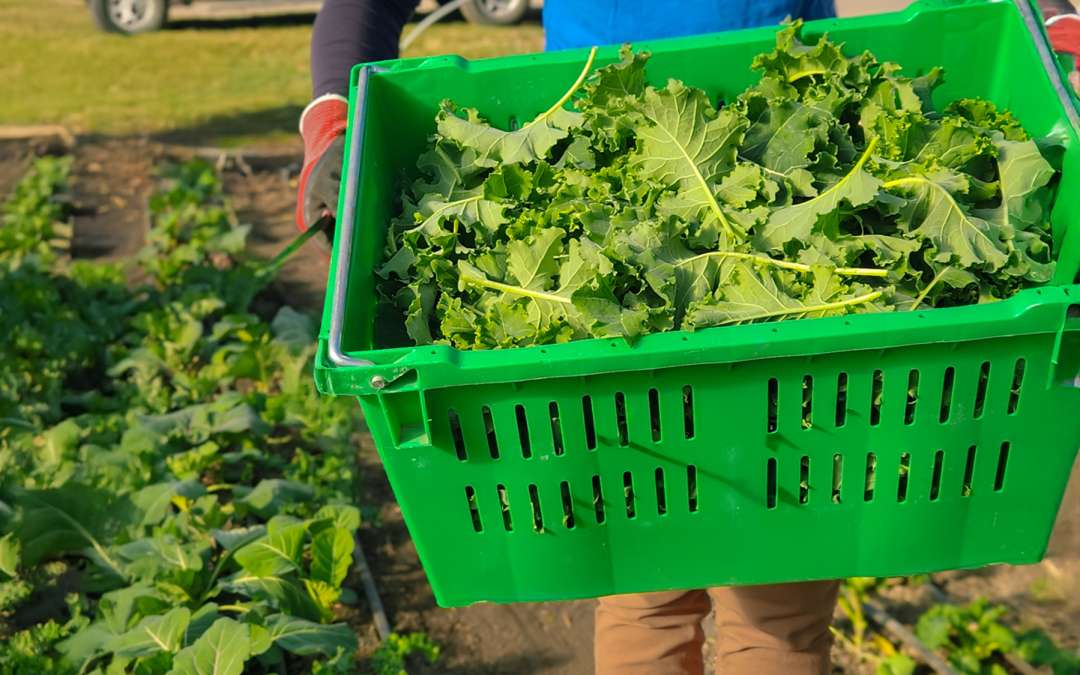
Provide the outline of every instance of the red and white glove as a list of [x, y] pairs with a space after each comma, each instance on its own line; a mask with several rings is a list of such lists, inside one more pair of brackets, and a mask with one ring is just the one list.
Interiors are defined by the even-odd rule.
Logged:
[[343, 157], [344, 135], [347, 124], [347, 100], [338, 94], [327, 94], [312, 101], [302, 113], [299, 125], [304, 144], [304, 160], [298, 183], [298, 198], [296, 210], [296, 223], [303, 232], [325, 215], [336, 215]]
[[[1055, 51], [1061, 53], [1068, 53], [1080, 60], [1080, 15], [1073, 13], [1062, 13], [1049, 17], [1046, 22], [1048, 36]], [[1075, 89], [1080, 93], [1080, 70], [1074, 70], [1069, 76], [1070, 81]]]

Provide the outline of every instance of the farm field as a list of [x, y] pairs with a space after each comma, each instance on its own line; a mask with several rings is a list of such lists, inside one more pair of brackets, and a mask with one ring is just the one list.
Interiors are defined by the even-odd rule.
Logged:
[[[16, 549], [0, 537], [0, 674], [86, 672], [194, 672], [222, 636], [247, 645], [247, 672], [265, 673], [575, 674], [592, 671], [592, 601], [437, 609], [359, 411], [351, 402], [316, 398], [310, 374], [311, 343], [326, 283], [325, 257], [309, 244], [273, 272], [264, 265], [291, 241], [299, 151], [292, 129], [307, 96], [307, 24], [298, 20], [190, 26], [129, 40], [94, 33], [81, 2], [0, 0], [0, 37], [15, 56], [0, 65], [0, 79], [29, 94], [0, 100], [0, 125], [62, 124], [77, 136], [73, 146], [51, 135], [0, 143], [0, 317], [37, 339], [0, 338], [0, 350], [19, 351], [34, 367], [0, 363], [0, 524], [19, 494], [37, 507], [17, 517], [28, 545]], [[1046, 560], [1038, 565], [942, 573], [926, 578], [850, 581], [836, 616], [835, 671], [852, 675], [930, 673], [925, 659], [883, 626], [877, 607], [912, 630], [958, 673], [1080, 673], [1080, 464], [1075, 466]], [[536, 23], [503, 31], [451, 24], [434, 28], [412, 53], [458, 52], [479, 56], [537, 49], [542, 38]], [[353, 537], [361, 541], [396, 638], [382, 648], [353, 555]], [[163, 647], [138, 639], [146, 627], [165, 637]], [[160, 564], [138, 564], [145, 551], [156, 552]], [[180, 69], [172, 62], [187, 52], [195, 55]], [[199, 82], [196, 96], [193, 73], [214, 73]], [[286, 553], [263, 558], [264, 545]], [[87, 68], [91, 56], [109, 67]], [[15, 298], [15, 287], [37, 295]], [[27, 317], [26, 307], [49, 309]]]

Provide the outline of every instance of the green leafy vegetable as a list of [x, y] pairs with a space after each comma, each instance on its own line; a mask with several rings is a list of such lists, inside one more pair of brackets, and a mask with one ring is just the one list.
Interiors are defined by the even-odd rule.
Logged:
[[570, 90], [537, 118], [519, 128], [497, 129], [471, 110], [461, 113], [444, 103], [430, 149], [418, 160], [418, 176], [402, 194], [403, 214], [393, 221], [380, 282], [380, 295], [404, 315], [407, 334], [418, 344], [441, 342], [462, 349], [505, 348], [617, 335], [629, 339], [659, 331], [981, 302], [1004, 298], [1025, 286], [1048, 282], [1053, 272], [1048, 221], [1056, 171], [1014, 118], [986, 101], [962, 100], [935, 110], [931, 95], [944, 76], [939, 68], [917, 78], [905, 77], [899, 64], [878, 62], [869, 52], [850, 57], [828, 39], [803, 45], [797, 22], [778, 31], [776, 49], [753, 60], [761, 81], [743, 92], [705, 91], [673, 79], [660, 88], [647, 83], [648, 54], [623, 47], [619, 60], [589, 74], [592, 58]]
[[[72, 262], [64, 257], [66, 159], [41, 159], [4, 205], [0, 241], [0, 312], [13, 328], [0, 335], [0, 630], [0, 673], [135, 673], [346, 672], [357, 649], [354, 628], [338, 622], [360, 513], [353, 503], [356, 418], [348, 406], [316, 396], [310, 370], [315, 338], [312, 321], [293, 310], [256, 297], [269, 279], [264, 263], [242, 257], [245, 229], [236, 225], [211, 166], [194, 163], [166, 169], [151, 205], [149, 244], [135, 270], [145, 281], [130, 286], [118, 265]], [[33, 600], [59, 588], [71, 589], [66, 606], [58, 610]]]

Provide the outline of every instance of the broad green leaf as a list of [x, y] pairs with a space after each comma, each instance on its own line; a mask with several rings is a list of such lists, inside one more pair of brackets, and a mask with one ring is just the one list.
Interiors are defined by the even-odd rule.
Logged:
[[111, 639], [105, 649], [123, 657], [143, 657], [162, 651], [173, 653], [179, 651], [184, 641], [185, 634], [191, 619], [191, 611], [185, 607], [177, 607], [162, 615], [144, 617], [132, 630]]
[[[619, 150], [633, 134], [633, 126], [639, 115], [640, 98], [645, 88], [645, 65], [649, 57], [647, 52], [633, 52], [629, 45], [624, 45], [620, 50], [620, 61], [594, 71], [584, 86], [584, 95], [575, 101], [575, 105], [584, 113], [584, 125], [591, 130], [596, 146], [602, 150]], [[582, 135], [574, 139], [586, 140]]]
[[332, 608], [339, 600], [342, 590], [338, 587], [319, 580], [309, 579], [303, 579], [303, 586], [310, 599], [319, 612], [321, 620], [329, 620], [332, 615]]
[[830, 123], [833, 118], [828, 112], [790, 99], [769, 99], [760, 94], [746, 98], [746, 113], [750, 124], [739, 152], [740, 156], [762, 166], [773, 178], [788, 182], [799, 196], [812, 197], [818, 192], [813, 185], [813, 177], [808, 168], [812, 163], [811, 155], [821, 147], [828, 144]]
[[[436, 119], [438, 133], [444, 138], [452, 140], [462, 147], [475, 151], [474, 161], [477, 166], [493, 167], [499, 164], [511, 164], [526, 163], [547, 158], [555, 144], [568, 136], [570, 130], [581, 125], [582, 115], [560, 108], [548, 112], [509, 132], [495, 128], [485, 121], [475, 109], [456, 110], [450, 102], [444, 102]], [[458, 112], [464, 112], [463, 118]]]
[[766, 270], [755, 270], [750, 265], [741, 263], [736, 266], [728, 283], [718, 290], [720, 297], [712, 300], [703, 300], [691, 306], [687, 315], [687, 322], [693, 329], [777, 317], [788, 316], [802, 311], [804, 304], [780, 288], [772, 274]]
[[173, 481], [149, 485], [141, 489], [132, 496], [132, 501], [137, 509], [142, 513], [142, 525], [153, 525], [161, 522], [167, 515], [174, 497], [181, 496], [191, 499], [201, 496], [206, 493], [205, 487], [196, 480], [186, 480], [184, 481]]
[[418, 290], [410, 286], [402, 290], [411, 296], [405, 318], [405, 325], [407, 333], [417, 344], [430, 344], [434, 341], [431, 334], [430, 323], [430, 318], [436, 302], [436, 288], [429, 284], [421, 284]]
[[9, 532], [0, 538], [0, 571], [12, 578], [17, 576], [17, 570], [19, 565], [21, 545], [19, 541], [14, 538], [14, 533]]
[[941, 83], [943, 70], [939, 68], [933, 68], [925, 75], [913, 79], [900, 76], [901, 66], [895, 63], [884, 63], [874, 76], [874, 80], [862, 101], [860, 113], [860, 123], [868, 133], [873, 133], [876, 122], [884, 117], [900, 117], [904, 112], [919, 113], [931, 108], [931, 97], [933, 89]]
[[905, 654], [897, 653], [884, 658], [880, 663], [876, 671], [875, 675], [914, 675], [916, 671], [918, 664], [915, 660]]
[[991, 130], [1000, 131], [1008, 141], [1028, 141], [1028, 136], [1019, 121], [1008, 111], [999, 111], [993, 102], [983, 99], [966, 98], [954, 101], [947, 106], [945, 113], [961, 117], [969, 121], [974, 125], [985, 130]]
[[426, 152], [420, 155], [417, 161], [417, 167], [424, 176], [415, 182], [413, 187], [418, 194], [434, 193], [449, 196], [475, 187], [479, 180], [480, 171], [476, 161], [476, 154], [474, 149], [440, 139]]
[[625, 105], [627, 101], [640, 97], [645, 88], [645, 66], [650, 56], [648, 52], [640, 51], [635, 53], [629, 45], [624, 44], [620, 49], [620, 60], [593, 72], [583, 86], [586, 96], [578, 102], [588, 107], [604, 109]]
[[[507, 221], [504, 212], [505, 207], [498, 202], [486, 198], [483, 186], [464, 191], [457, 192], [447, 196], [436, 193], [430, 193], [424, 196], [418, 204], [417, 213], [423, 219], [405, 234], [422, 234], [435, 243], [441, 245], [448, 243], [457, 232], [457, 223], [471, 230], [481, 229], [492, 235]], [[446, 225], [448, 221], [451, 224], [449, 230]]]
[[528, 241], [517, 240], [509, 242], [507, 246], [508, 256], [507, 268], [515, 285], [531, 290], [543, 290], [549, 287], [552, 279], [558, 270], [558, 259], [562, 253], [562, 232], [554, 227], [542, 231]]
[[261, 625], [253, 623], [248, 624], [250, 643], [250, 655], [253, 657], [263, 654], [268, 651], [273, 647], [273, 639], [269, 630], [265, 627]]
[[234, 558], [248, 574], [255, 576], [279, 576], [299, 568], [304, 538], [307, 531], [307, 522], [299, 522], [283, 525], [271, 521], [267, 534], [236, 551]]
[[256, 525], [251, 527], [235, 528], [227, 530], [213, 530], [211, 534], [216, 542], [228, 551], [234, 551], [265, 535], [266, 531], [266, 525]]
[[859, 207], [873, 200], [883, 183], [864, 169], [876, 146], [876, 139], [872, 139], [852, 169], [837, 183], [809, 200], [775, 210], [768, 219], [755, 243], [759, 249], [778, 251], [790, 240], [803, 241], [808, 240], [821, 216], [835, 212], [845, 203], [853, 207]]
[[119, 527], [130, 523], [135, 512], [128, 500], [110, 495], [104, 491], [70, 482], [59, 488], [46, 490], [13, 490], [13, 496], [20, 509], [15, 532], [22, 548], [22, 565], [33, 566], [43, 559], [62, 553], [91, 549], [108, 571], [120, 577], [124, 576], [121, 565], [110, 553], [105, 543], [110, 533]]
[[592, 283], [583, 286], [574, 292], [572, 298], [573, 306], [585, 317], [592, 335], [596, 337], [625, 337], [631, 340], [643, 333], [648, 316], [646, 312], [640, 309], [623, 307], [606, 281], [601, 278]]
[[174, 659], [169, 675], [241, 675], [245, 663], [250, 656], [251, 644], [248, 626], [229, 618], [219, 618], [202, 636], [191, 645], [181, 650]]
[[931, 648], [935, 649], [943, 645], [948, 641], [951, 629], [951, 625], [948, 618], [939, 614], [928, 614], [921, 617], [916, 626], [916, 635]]
[[1001, 225], [1009, 232], [1034, 228], [1049, 230], [1049, 213], [1046, 193], [1042, 191], [1056, 172], [1043, 157], [1034, 141], [1019, 142], [999, 140], [997, 144], [1001, 207], [996, 211]]
[[675, 201], [670, 211], [695, 219], [702, 228], [717, 227], [733, 236], [732, 224], [715, 197], [715, 184], [735, 166], [738, 146], [747, 128], [747, 121], [734, 112], [726, 109], [717, 113], [701, 90], [688, 88], [677, 81], [671, 81], [664, 90], [647, 89], [643, 97], [641, 109], [642, 120], [635, 128], [639, 145], [631, 161], [631, 168], [648, 179], [676, 189]]
[[990, 271], [1000, 270], [1008, 262], [1009, 252], [1006, 233], [1002, 228], [972, 214], [957, 201], [950, 188], [955, 189], [956, 181], [943, 173], [929, 176], [905, 178], [894, 181], [895, 189], [910, 191], [913, 196], [912, 205], [907, 214], [911, 221], [908, 236], [922, 237], [929, 241], [933, 261], [946, 264], [957, 264], [963, 267], [976, 267]]
[[82, 628], [57, 644], [58, 651], [71, 663], [82, 667], [91, 659], [105, 651], [105, 646], [116, 634], [109, 627], [107, 622], [99, 620]]
[[305, 314], [298, 312], [287, 306], [283, 306], [277, 313], [271, 323], [271, 328], [276, 339], [293, 350], [301, 350], [310, 346], [315, 338], [315, 332], [310, 318]]
[[288, 504], [305, 501], [313, 498], [314, 492], [310, 486], [298, 482], [281, 479], [263, 479], [249, 492], [238, 501], [258, 515], [265, 518], [280, 512], [282, 508]]
[[322, 619], [322, 611], [305, 589], [290, 578], [275, 576], [258, 577], [241, 572], [231, 578], [222, 585], [226, 590], [259, 600], [264, 600], [274, 607], [283, 612], [316, 621]]
[[715, 301], [704, 300], [692, 306], [687, 315], [687, 322], [694, 328], [743, 323], [757, 320], [816, 317], [844, 314], [853, 308], [875, 301], [882, 293], [867, 290], [861, 293], [854, 293], [842, 283], [838, 277], [827, 270], [823, 270], [813, 278], [813, 284], [803, 297], [795, 297], [790, 290], [781, 286], [772, 272], [767, 269], [756, 270], [748, 263], [737, 263], [730, 280], [719, 289]]
[[802, 22], [796, 22], [777, 32], [775, 51], [761, 54], [754, 58], [752, 67], [766, 74], [777, 75], [783, 82], [794, 83], [815, 78], [821, 79], [834, 76], [840, 78], [846, 75], [849, 69], [848, 60], [836, 44], [822, 38], [816, 45], [804, 45], [798, 37]]
[[[716, 195], [720, 201], [736, 209], [745, 209], [757, 201], [771, 202], [776, 195], [776, 185], [766, 175], [762, 167], [751, 163], [741, 162], [721, 181], [717, 188]], [[738, 214], [729, 214], [735, 216]]]
[[111, 633], [120, 634], [129, 630], [134, 619], [144, 616], [159, 614], [169, 610], [169, 604], [159, 590], [144, 581], [104, 594], [99, 602], [99, 611], [106, 621]]
[[211, 602], [205, 604], [200, 607], [192, 614], [187, 627], [183, 641], [183, 644], [188, 645], [192, 644], [197, 640], [212, 626], [219, 616], [218, 607], [216, 603]]
[[73, 419], [67, 419], [47, 430], [42, 436], [43, 442], [36, 449], [35, 456], [39, 469], [48, 467], [54, 469], [58, 467], [66, 460], [71, 460], [83, 433], [78, 423]]
[[611, 261], [603, 255], [598, 245], [588, 239], [570, 239], [568, 250], [561, 263], [558, 274], [559, 289], [558, 294], [569, 298], [575, 291], [596, 278], [609, 275], [614, 271]]
[[281, 614], [276, 614], [266, 618], [266, 626], [274, 643], [287, 651], [301, 656], [320, 655], [331, 656], [340, 648], [353, 651], [357, 646], [356, 635], [347, 624], [321, 624]]
[[209, 548], [205, 542], [182, 541], [171, 535], [160, 535], [136, 540], [114, 548], [115, 558], [123, 562], [125, 573], [134, 578], [155, 578], [165, 570], [172, 569], [180, 571], [197, 571], [203, 568], [204, 559], [209, 553]]
[[214, 410], [211, 419], [211, 433], [243, 433], [253, 430], [257, 431], [266, 427], [253, 407], [246, 403], [239, 403], [224, 410]]
[[947, 118], [935, 121], [908, 116], [889, 120], [878, 125], [898, 146], [896, 159], [918, 163], [935, 164], [961, 171], [969, 162], [978, 157], [992, 158], [997, 152], [993, 138], [960, 118]]
[[322, 581], [336, 587], [340, 586], [347, 575], [351, 564], [354, 545], [353, 537], [348, 530], [336, 526], [322, 531], [314, 537], [311, 547], [311, 557], [310, 574], [312, 579]]
[[335, 526], [346, 530], [349, 532], [355, 532], [359, 527], [361, 523], [361, 516], [360, 511], [356, 506], [337, 504], [329, 504], [319, 509], [315, 516], [316, 520], [331, 520]]
[[514, 347], [532, 343], [539, 330], [534, 310], [536, 302], [523, 299], [508, 299], [504, 301], [493, 302], [486, 310], [478, 326], [477, 342], [487, 347]]

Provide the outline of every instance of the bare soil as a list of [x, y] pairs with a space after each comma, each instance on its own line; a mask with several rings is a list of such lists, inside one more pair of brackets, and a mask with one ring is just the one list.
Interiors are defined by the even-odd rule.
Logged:
[[[410, 664], [410, 672], [464, 674], [574, 674], [592, 672], [593, 601], [510, 605], [487, 605], [450, 609], [437, 607], [370, 438], [365, 435], [359, 451], [363, 480], [366, 524], [362, 532], [363, 544], [393, 626], [398, 632], [425, 631], [443, 648], [438, 665]], [[76, 205], [74, 254], [78, 257], [116, 260], [132, 254], [142, 245], [147, 225], [147, 201], [154, 182], [154, 166], [171, 156], [191, 154], [138, 138], [124, 139], [81, 139], [74, 151], [73, 193]], [[1046, 562], [1024, 567], [1005, 566], [933, 575], [934, 582], [959, 602], [983, 596], [1015, 608], [1021, 627], [1042, 627], [1065, 647], [1080, 648], [1080, 463], [1076, 465], [1059, 517]], [[241, 222], [251, 224], [250, 249], [257, 256], [269, 258], [297, 234], [293, 219], [295, 184], [299, 155], [287, 150], [276, 157], [260, 155], [257, 162], [221, 157], [226, 189]], [[289, 260], [274, 288], [281, 298], [314, 314], [320, 311], [327, 276], [326, 253], [310, 244]], [[0, 196], [5, 196], [29, 165], [34, 154], [47, 149], [28, 143], [1, 143], [0, 148]], [[921, 590], [905, 587], [885, 593], [891, 612], [911, 623], [932, 600]], [[378, 640], [365, 616], [358, 616], [364, 650], [373, 650]], [[844, 673], [867, 671], [838, 648], [835, 660]]]

